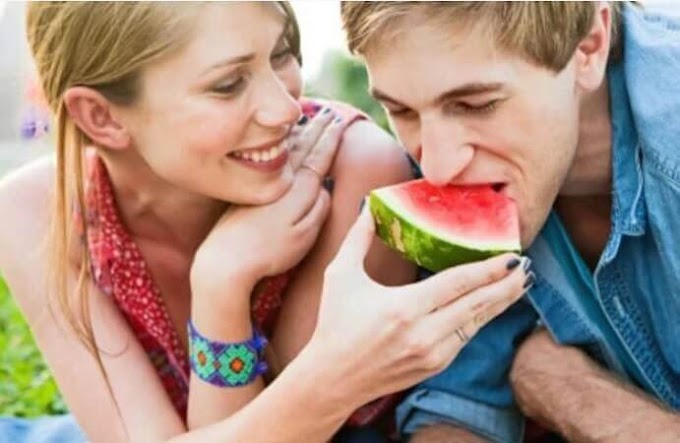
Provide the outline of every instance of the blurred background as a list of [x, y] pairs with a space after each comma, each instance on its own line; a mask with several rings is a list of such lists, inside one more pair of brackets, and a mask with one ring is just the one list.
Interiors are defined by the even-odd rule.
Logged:
[[[302, 33], [303, 73], [306, 80], [307, 95], [329, 97], [351, 103], [367, 112], [382, 126], [386, 126], [385, 116], [379, 106], [366, 93], [367, 77], [363, 65], [347, 53], [340, 24], [339, 1], [291, 1], [297, 14]], [[19, 311], [13, 303], [7, 288], [0, 277], [0, 415], [32, 417], [37, 415], [62, 413], [66, 410], [56, 387], [35, 346]], [[49, 136], [34, 140], [23, 140], [20, 132], [22, 116], [27, 110], [27, 83], [34, 75], [24, 35], [24, 3], [0, 1], [0, 177], [10, 170], [32, 159], [50, 153]], [[674, 15], [680, 15], [680, 0], [653, 0], [642, 2], [648, 9]], [[0, 214], [0, 229], [2, 229], [2, 214]]]

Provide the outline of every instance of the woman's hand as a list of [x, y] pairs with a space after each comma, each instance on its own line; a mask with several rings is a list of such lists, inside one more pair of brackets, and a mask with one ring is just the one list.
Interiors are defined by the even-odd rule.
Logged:
[[333, 112], [329, 110], [318, 115], [303, 126], [298, 126], [292, 133], [288, 143], [293, 149], [291, 153], [291, 162], [296, 171], [292, 186], [281, 198], [270, 204], [259, 206], [241, 206], [233, 205], [223, 214], [196, 253], [191, 271], [192, 292], [219, 295], [236, 282], [254, 286], [261, 278], [278, 274], [294, 267], [308, 252], [314, 244], [330, 208], [329, 192], [323, 187], [324, 177], [330, 168], [341, 137], [342, 125], [335, 121]]
[[346, 401], [358, 406], [381, 396], [407, 388], [447, 367], [471, 337], [483, 326], [519, 299], [533, 280], [533, 274], [527, 273], [528, 261], [513, 254], [506, 254], [483, 261], [454, 267], [420, 282], [400, 287], [384, 287], [371, 280], [363, 270], [364, 258], [374, 238], [374, 224], [369, 212], [365, 208], [359, 219], [352, 228], [338, 254], [327, 270], [317, 326], [309, 345], [303, 352], [316, 353], [313, 359], [320, 365], [333, 362], [326, 370], [336, 371], [345, 386], [352, 386], [343, 393], [350, 396]]

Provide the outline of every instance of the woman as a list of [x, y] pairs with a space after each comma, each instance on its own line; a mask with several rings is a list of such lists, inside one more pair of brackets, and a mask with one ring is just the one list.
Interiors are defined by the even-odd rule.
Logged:
[[[332, 265], [328, 266], [353, 222], [359, 202], [370, 189], [409, 178], [409, 166], [392, 140], [353, 111], [334, 103], [323, 108], [301, 98], [297, 26], [288, 4], [35, 3], [28, 6], [28, 35], [46, 97], [57, 118], [57, 161], [40, 161], [14, 174], [0, 185], [0, 207], [8, 225], [0, 235], [0, 265], [75, 416], [92, 441], [327, 441], [350, 416], [352, 424], [372, 423], [392, 407], [391, 396], [356, 411], [363, 404], [405, 388], [443, 368], [463, 346], [458, 337], [470, 334], [520, 296], [525, 276], [517, 256], [505, 256], [441, 274], [418, 285], [387, 288], [413, 281], [415, 270], [378, 244], [372, 247], [365, 268], [378, 284], [360, 271], [373, 238], [370, 216], [361, 217]], [[334, 179], [333, 199], [321, 184], [327, 173]], [[40, 247], [49, 231], [47, 264]], [[49, 292], [58, 303], [50, 311]], [[55, 212], [47, 211], [54, 193]]]

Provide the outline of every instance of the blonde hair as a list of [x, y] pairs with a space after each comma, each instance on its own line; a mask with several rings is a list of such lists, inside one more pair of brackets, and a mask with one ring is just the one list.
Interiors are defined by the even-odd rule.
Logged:
[[[199, 9], [196, 4], [149, 2], [30, 2], [27, 11], [27, 37], [35, 61], [42, 90], [56, 120], [56, 179], [53, 202], [54, 206], [48, 243], [50, 253], [49, 262], [51, 273], [50, 303], [57, 306], [69, 325], [97, 360], [100, 368], [105, 375], [94, 337], [89, 309], [89, 298], [87, 284], [90, 280], [90, 259], [86, 245], [74, 239], [75, 235], [87, 235], [87, 224], [83, 223], [84, 233], [78, 233], [73, 220], [74, 213], [86, 214], [84, 194], [84, 149], [91, 142], [69, 117], [63, 98], [65, 91], [74, 86], [86, 86], [98, 91], [110, 101], [119, 105], [133, 105], [142, 92], [140, 79], [144, 68], [178, 51], [191, 39], [195, 14]], [[287, 39], [299, 62], [299, 30], [291, 7], [285, 2], [276, 2], [287, 17]], [[71, 264], [68, 257], [78, 256], [78, 277], [75, 291], [71, 292], [67, 282]]]
[[[453, 26], [457, 24], [481, 24], [489, 31], [500, 48], [519, 55], [529, 61], [557, 72], [561, 71], [571, 58], [578, 44], [589, 33], [596, 11], [596, 2], [551, 1], [547, 2], [521, 1], [517, 2], [356, 2], [342, 1], [341, 14], [349, 48], [355, 54], [364, 55], [383, 43], [389, 42], [415, 20], [431, 21], [446, 26]], [[612, 6], [612, 45], [610, 56], [617, 59], [619, 53], [618, 32], [621, 3], [615, 2]]]

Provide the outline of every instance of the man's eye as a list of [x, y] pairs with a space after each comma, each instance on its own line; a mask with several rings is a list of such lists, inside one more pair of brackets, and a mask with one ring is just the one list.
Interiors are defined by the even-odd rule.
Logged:
[[460, 102], [453, 104], [448, 105], [446, 108], [446, 112], [459, 112], [471, 114], [489, 114], [495, 111], [500, 100], [496, 99], [485, 103], [479, 104], [472, 104], [464, 102]]
[[406, 108], [400, 108], [396, 109], [387, 107], [384, 107], [389, 115], [394, 118], [404, 119], [417, 117], [417, 114], [413, 110]]

